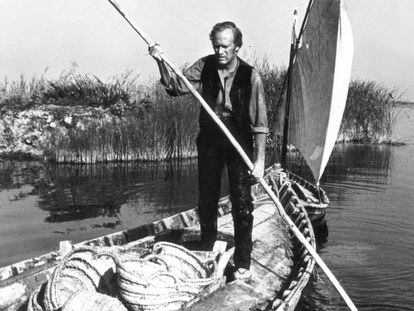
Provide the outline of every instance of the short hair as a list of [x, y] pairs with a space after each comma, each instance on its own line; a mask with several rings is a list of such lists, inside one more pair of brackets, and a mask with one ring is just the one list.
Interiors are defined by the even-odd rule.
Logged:
[[218, 23], [214, 25], [210, 33], [209, 37], [212, 42], [214, 39], [215, 34], [222, 31], [226, 29], [231, 29], [233, 33], [235, 46], [240, 47], [241, 47], [243, 43], [242, 40], [242, 34], [241, 30], [232, 22], [230, 21], [226, 21], [224, 22]]

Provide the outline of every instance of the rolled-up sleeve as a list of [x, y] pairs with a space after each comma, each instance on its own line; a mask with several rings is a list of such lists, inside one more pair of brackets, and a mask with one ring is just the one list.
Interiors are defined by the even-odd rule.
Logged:
[[251, 79], [251, 83], [252, 87], [251, 96], [249, 107], [249, 114], [251, 126], [252, 133], [262, 133], [266, 134], [269, 132], [267, 114], [265, 101], [265, 97], [263, 83], [261, 78], [257, 71], [253, 68]]
[[[183, 74], [196, 90], [200, 92], [201, 90], [201, 73], [204, 66], [204, 59], [200, 59], [189, 67], [183, 70]], [[172, 96], [179, 96], [187, 94], [190, 92], [186, 85], [178, 77], [174, 72], [171, 72], [171, 80], [169, 85], [167, 86], [164, 85], [168, 94]]]

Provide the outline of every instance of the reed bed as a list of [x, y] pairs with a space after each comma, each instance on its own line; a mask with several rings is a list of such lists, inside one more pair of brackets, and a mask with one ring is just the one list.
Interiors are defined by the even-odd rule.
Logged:
[[254, 66], [261, 75], [265, 92], [267, 113], [270, 132], [267, 139], [267, 147], [274, 149], [280, 149], [281, 141], [283, 118], [281, 111], [283, 111], [286, 99], [285, 98], [284, 85], [287, 71], [285, 67], [278, 68], [278, 67], [270, 65], [267, 59], [260, 62], [257, 61], [253, 62]]
[[[379, 83], [373, 81], [357, 79], [350, 82], [346, 106], [338, 138], [338, 142], [346, 142], [391, 143], [391, 136], [398, 114], [400, 110], [396, 108], [400, 97], [397, 89], [389, 89]], [[270, 140], [274, 148], [280, 145], [280, 137], [275, 136], [281, 134], [282, 125], [284, 120], [280, 112], [283, 111], [285, 103], [285, 93], [283, 93], [283, 86], [285, 82], [286, 68], [272, 67], [266, 59], [260, 62], [253, 61], [263, 80], [267, 103], [267, 108], [269, 123], [271, 130]]]
[[192, 103], [193, 99], [189, 97], [178, 99], [169, 97], [159, 85], [154, 84], [150, 90], [151, 97], [131, 105], [118, 102], [118, 107], [108, 107], [117, 116], [111, 116], [109, 123], [107, 118], [87, 123], [86, 128], [70, 128], [68, 135], [64, 137], [58, 136], [55, 144], [57, 152], [51, 156], [58, 162], [92, 163], [114, 161], [149, 160], [169, 160], [175, 158], [186, 158], [196, 156], [194, 140], [198, 131], [197, 119], [198, 107]]
[[389, 89], [378, 83], [373, 81], [359, 79], [351, 81], [345, 110], [339, 134], [339, 141], [367, 142], [370, 143], [391, 143], [391, 136], [398, 114], [400, 110], [396, 108], [400, 96], [396, 89]]
[[[175, 98], [168, 96], [158, 81], [150, 81], [143, 86], [138, 83], [138, 77], [129, 72], [112, 77], [105, 82], [92, 75], [78, 73], [73, 69], [53, 81], [48, 81], [43, 75], [39, 78], [26, 79], [22, 76], [19, 81], [0, 83], [0, 116], [41, 107], [46, 110], [53, 105], [53, 117], [61, 131], [54, 129], [49, 144], [44, 151], [46, 158], [58, 162], [83, 163], [141, 160], [165, 160], [196, 157], [195, 139], [198, 131], [198, 116], [199, 106], [191, 96]], [[396, 90], [390, 90], [372, 81], [354, 80], [350, 85], [348, 99], [339, 137], [341, 141], [388, 142], [396, 119]], [[285, 100], [281, 95], [287, 68], [272, 67], [266, 59], [258, 62], [257, 58], [249, 61], [256, 67], [263, 79], [267, 105], [269, 124], [272, 133], [268, 136], [268, 145], [274, 149], [280, 145], [279, 129], [282, 118], [279, 112]], [[88, 111], [88, 117], [83, 116], [78, 111]], [[8, 128], [3, 126], [5, 132]]]

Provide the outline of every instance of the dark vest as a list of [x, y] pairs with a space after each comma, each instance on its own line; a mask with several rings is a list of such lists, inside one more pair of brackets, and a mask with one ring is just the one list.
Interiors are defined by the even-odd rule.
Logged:
[[[231, 126], [230, 131], [237, 136], [241, 135], [243, 137], [247, 138], [252, 136], [251, 131], [249, 113], [249, 106], [251, 94], [251, 83], [252, 67], [239, 58], [239, 65], [233, 81], [230, 93], [230, 98], [232, 106]], [[217, 69], [216, 60], [214, 55], [205, 56], [205, 63], [201, 74], [202, 92], [202, 96], [214, 111], [216, 101], [220, 88], [220, 78]], [[217, 126], [204, 109], [201, 109], [199, 118], [200, 128], [201, 131], [215, 131], [219, 130]]]

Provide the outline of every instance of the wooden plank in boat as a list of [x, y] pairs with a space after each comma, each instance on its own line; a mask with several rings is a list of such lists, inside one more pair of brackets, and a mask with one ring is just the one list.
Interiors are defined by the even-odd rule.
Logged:
[[265, 300], [271, 300], [274, 296], [277, 291], [279, 291], [282, 286], [285, 279], [281, 278], [277, 275], [271, 270], [264, 266], [254, 259], [252, 261], [250, 269], [252, 273], [252, 280], [248, 281], [249, 285], [253, 286], [256, 290], [262, 294]]
[[269, 218], [273, 218], [276, 212], [275, 208], [273, 204], [261, 203], [260, 205], [256, 205], [256, 207], [254, 211], [253, 210], [254, 222], [254, 226], [256, 226], [261, 223], [268, 220]]
[[[266, 296], [270, 298], [274, 296], [275, 292], [281, 289], [282, 285], [288, 277], [290, 272], [290, 268], [293, 264], [291, 258], [291, 249], [292, 245], [286, 243], [286, 238], [289, 234], [288, 229], [283, 221], [273, 213], [273, 216], [268, 217], [257, 224], [253, 231], [253, 243], [252, 262], [251, 269], [253, 278], [252, 285]], [[276, 210], [274, 204], [263, 204], [259, 209], [270, 214]]]
[[[271, 217], [277, 212], [276, 207], [272, 204], [263, 203], [259, 202], [254, 202], [256, 206], [253, 212], [254, 220], [254, 227]], [[218, 225], [219, 231], [229, 234], [233, 234], [233, 221], [231, 213], [230, 213], [218, 218]]]
[[211, 295], [191, 306], [188, 310], [193, 311], [209, 311], [213, 310], [228, 311], [247, 311], [256, 306], [259, 301], [265, 300], [265, 297], [253, 287], [240, 281], [236, 281], [227, 284], [223, 287]]
[[259, 265], [266, 267], [267, 270], [272, 272], [276, 275], [282, 278], [286, 277], [290, 271], [289, 267], [293, 265], [289, 255], [284, 249], [281, 245], [274, 246], [270, 246], [267, 244], [256, 240], [254, 244], [252, 255], [253, 260]]

